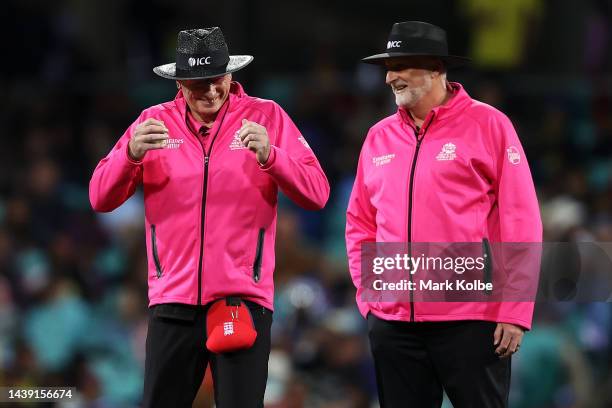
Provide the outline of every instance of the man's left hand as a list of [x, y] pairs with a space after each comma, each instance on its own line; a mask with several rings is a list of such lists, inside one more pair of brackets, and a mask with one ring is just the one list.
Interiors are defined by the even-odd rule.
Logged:
[[246, 119], [242, 119], [242, 126], [239, 131], [238, 135], [245, 147], [254, 152], [255, 152], [257, 161], [261, 164], [265, 164], [267, 161], [270, 154], [270, 147], [269, 138], [265, 127], [255, 122], [249, 121]]
[[507, 323], [497, 323], [497, 325], [494, 334], [494, 346], [496, 346], [495, 353], [501, 358], [506, 358], [517, 352], [520, 347], [524, 333], [524, 329], [513, 324]]

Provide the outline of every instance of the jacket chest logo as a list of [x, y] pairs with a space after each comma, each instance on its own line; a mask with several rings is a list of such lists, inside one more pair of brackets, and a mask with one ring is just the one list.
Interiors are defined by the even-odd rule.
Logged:
[[446, 143], [442, 147], [441, 151], [437, 154], [436, 159], [436, 160], [441, 161], [449, 161], [453, 160], [457, 157], [456, 152], [456, 145], [450, 142]]
[[184, 139], [168, 138], [164, 147], [166, 149], [179, 149], [182, 145], [184, 143]]
[[237, 130], [233, 137], [233, 138], [229, 146], [230, 151], [231, 150], [240, 150], [245, 149], [247, 148], [243, 145], [241, 140], [239, 136], [239, 130]]
[[393, 154], [388, 154], [380, 156], [374, 157], [372, 159], [372, 163], [377, 167], [385, 165], [391, 162], [391, 160], [395, 158], [395, 154], [391, 153]]

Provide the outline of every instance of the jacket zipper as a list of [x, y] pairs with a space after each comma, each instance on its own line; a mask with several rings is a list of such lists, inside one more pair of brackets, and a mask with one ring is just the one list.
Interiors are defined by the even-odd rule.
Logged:
[[[492, 258], [490, 244], [489, 240], [487, 238], [483, 238], [482, 242], [483, 250], [484, 263], [483, 276], [484, 284], [492, 282]], [[485, 289], [483, 292], [487, 295], [491, 293], [491, 290]]]
[[257, 243], [255, 257], [253, 265], [253, 279], [255, 283], [259, 282], [260, 278], [260, 274], [263, 255], [263, 249], [265, 229], [261, 227], [259, 230]]
[[151, 231], [151, 236], [152, 250], [153, 258], [156, 269], [157, 277], [158, 279], [162, 277], [162, 268], [159, 259], [156, 242], [156, 226], [152, 224], [151, 225], [150, 227]]
[[[410, 258], [412, 255], [412, 250], [411, 246], [412, 238], [412, 225], [413, 199], [414, 177], [418, 155], [422, 141], [427, 131], [433, 120], [434, 114], [432, 113], [430, 120], [427, 124], [427, 126], [423, 128], [423, 133], [419, 139], [419, 136], [421, 128], [418, 127], [414, 128], [414, 133], [416, 140], [416, 146], [411, 167], [410, 179], [409, 182], [408, 205], [408, 232], [409, 254]], [[414, 323], [414, 308], [413, 291], [410, 291], [410, 321]], [[408, 275], [412, 283], [412, 272]]]
[[[209, 160], [209, 156], [204, 149], [204, 146], [202, 145], [205, 154], [204, 159], [204, 173], [203, 184], [202, 205], [201, 209], [200, 242], [200, 249], [198, 267], [198, 297], [197, 304], [201, 305], [202, 277], [203, 252], [204, 246], [204, 235], [205, 213], [205, 209], [207, 193], [208, 169]], [[212, 146], [212, 140], [211, 142], [211, 148]]]
[[206, 205], [208, 178], [210, 155], [211, 154], [214, 142], [221, 129], [226, 114], [229, 109], [229, 97], [227, 101], [227, 106], [224, 112], [216, 132], [211, 141], [209, 148], [207, 152], [202, 142], [197, 134], [196, 135], [188, 124], [188, 127], [194, 135], [201, 145], [204, 156], [204, 163], [203, 190], [202, 197], [200, 235], [200, 249], [198, 267], [198, 289], [197, 304], [198, 306], [202, 304], [201, 294], [202, 290], [202, 271], [203, 263], [204, 241], [205, 211]]

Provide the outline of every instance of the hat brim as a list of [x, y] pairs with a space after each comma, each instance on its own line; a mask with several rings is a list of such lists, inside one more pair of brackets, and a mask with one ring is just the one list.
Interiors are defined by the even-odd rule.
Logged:
[[237, 71], [245, 67], [253, 61], [254, 57], [250, 55], [230, 55], [230, 59], [224, 72], [207, 75], [196, 74], [192, 76], [176, 76], [176, 63], [170, 63], [158, 66], [153, 68], [153, 72], [161, 77], [168, 79], [177, 80], [199, 79], [203, 79], [216, 77]]
[[417, 54], [401, 52], [393, 52], [391, 53], [385, 53], [377, 54], [363, 58], [361, 61], [365, 63], [384, 66], [386, 60], [390, 59], [406, 57], [433, 57], [438, 58], [443, 61], [446, 66], [450, 68], [462, 66], [468, 64], [472, 60], [469, 58], [460, 56], [448, 55], [443, 56], [435, 54]]

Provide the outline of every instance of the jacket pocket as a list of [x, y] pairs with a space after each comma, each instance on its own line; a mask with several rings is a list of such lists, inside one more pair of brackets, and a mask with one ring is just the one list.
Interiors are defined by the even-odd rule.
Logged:
[[[492, 268], [493, 262], [490, 244], [489, 240], [487, 238], [483, 238], [482, 242], [484, 263], [483, 274], [483, 280], [485, 284], [492, 282]], [[492, 292], [489, 290], [484, 290], [484, 294], [489, 294]]]
[[265, 228], [260, 228], [259, 230], [256, 249], [255, 256], [253, 264], [253, 279], [255, 283], [259, 282], [261, 273], [261, 267], [263, 255], [263, 251]]
[[162, 277], [162, 268], [160, 263], [157, 249], [156, 238], [156, 226], [152, 224], [150, 227], [151, 229], [151, 241], [152, 253], [158, 279]]

